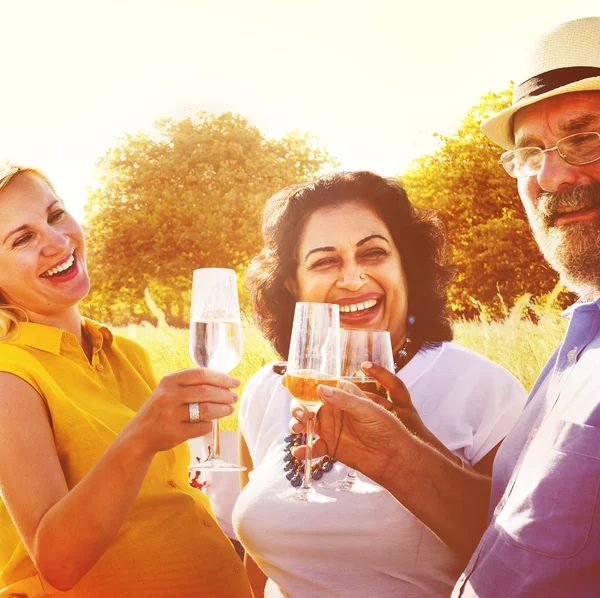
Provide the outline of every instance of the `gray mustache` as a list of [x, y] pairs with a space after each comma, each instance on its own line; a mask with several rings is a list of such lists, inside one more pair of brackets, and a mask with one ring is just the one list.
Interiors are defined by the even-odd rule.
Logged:
[[588, 185], [581, 185], [569, 187], [555, 193], [545, 192], [538, 195], [538, 210], [547, 225], [551, 224], [554, 218], [558, 216], [560, 212], [566, 208], [577, 207], [581, 209], [586, 208], [596, 208], [600, 207], [600, 183], [595, 183]]

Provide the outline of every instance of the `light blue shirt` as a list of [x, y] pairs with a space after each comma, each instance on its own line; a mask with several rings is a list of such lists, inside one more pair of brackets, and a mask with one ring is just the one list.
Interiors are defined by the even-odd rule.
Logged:
[[594, 303], [572, 305], [563, 315], [571, 318], [564, 340], [544, 368], [533, 389], [523, 415], [504, 441], [495, 459], [490, 506], [490, 523], [465, 571], [457, 583], [452, 596], [456, 598], [575, 597], [600, 597], [600, 299]]

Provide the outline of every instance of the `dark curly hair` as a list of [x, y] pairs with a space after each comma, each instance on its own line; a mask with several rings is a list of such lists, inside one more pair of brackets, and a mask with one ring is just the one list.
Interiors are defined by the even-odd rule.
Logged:
[[305, 184], [294, 185], [281, 190], [269, 199], [264, 209], [262, 231], [265, 247], [251, 262], [246, 277], [246, 285], [251, 294], [256, 320], [262, 332], [282, 358], [287, 359], [296, 299], [285, 286], [286, 280], [294, 276], [297, 269], [298, 246], [307, 219], [315, 210], [328, 206], [355, 201], [368, 204], [387, 226], [400, 255], [408, 286], [408, 313], [415, 318], [410, 330], [413, 350], [452, 339], [453, 334], [447, 307], [447, 287], [454, 276], [454, 268], [444, 263], [447, 241], [445, 228], [435, 211], [417, 208], [411, 204], [404, 189], [397, 180], [385, 178], [368, 171], [330, 173]]

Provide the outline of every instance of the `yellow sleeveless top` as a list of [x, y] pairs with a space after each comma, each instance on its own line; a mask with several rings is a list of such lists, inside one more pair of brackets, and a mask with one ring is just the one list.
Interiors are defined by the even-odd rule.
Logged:
[[[241, 562], [230, 542], [216, 524], [207, 495], [189, 485], [186, 467], [189, 463], [189, 451], [185, 443], [172, 450], [158, 453], [152, 463], [141, 489], [113, 543], [97, 563], [70, 592], [58, 592], [40, 576], [31, 560], [3, 502], [0, 499], [0, 597], [16, 596], [31, 598], [54, 596], [83, 598], [250, 597], [252, 593]], [[93, 345], [93, 356], [90, 364], [75, 336], [60, 329], [33, 323], [22, 323], [16, 340], [0, 342], [0, 370], [19, 376], [37, 390], [49, 408], [57, 451], [68, 486], [72, 488], [83, 478], [151, 393], [156, 381], [147, 352], [134, 341], [113, 334], [106, 328], [90, 320], [82, 319]]]

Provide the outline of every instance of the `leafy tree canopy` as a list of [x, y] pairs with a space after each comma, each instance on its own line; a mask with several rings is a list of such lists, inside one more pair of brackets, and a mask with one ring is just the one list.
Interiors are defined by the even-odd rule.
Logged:
[[92, 283], [92, 292], [86, 301], [86, 311], [93, 317], [116, 324], [153, 319], [144, 301], [144, 291], [147, 287], [171, 324], [183, 325], [187, 317], [192, 270], [202, 267], [227, 267], [241, 269], [261, 247], [260, 220], [265, 200], [279, 189], [312, 176], [336, 163], [325, 150], [318, 147], [310, 136], [295, 131], [280, 139], [267, 138], [243, 117], [229, 113], [218, 115], [202, 112], [181, 120], [165, 119], [157, 121], [153, 135], [140, 132], [124, 136], [97, 162], [99, 186], [89, 192], [86, 201], [86, 232], [88, 240], [88, 261]]
[[540, 296], [550, 292], [557, 283], [558, 276], [545, 262], [534, 240], [523, 208], [517, 192], [515, 180], [508, 176], [498, 162], [502, 150], [481, 133], [480, 125], [487, 118], [510, 104], [512, 92], [511, 88], [499, 93], [489, 93], [481, 98], [480, 103], [469, 110], [456, 133], [450, 136], [437, 135], [441, 143], [434, 153], [417, 158], [401, 179], [411, 199], [416, 205], [435, 208], [439, 211], [447, 227], [452, 251], [452, 261], [458, 268], [458, 275], [450, 291], [450, 306], [456, 314], [471, 316], [477, 314], [482, 304], [489, 314], [499, 315], [519, 297], [527, 293]]

